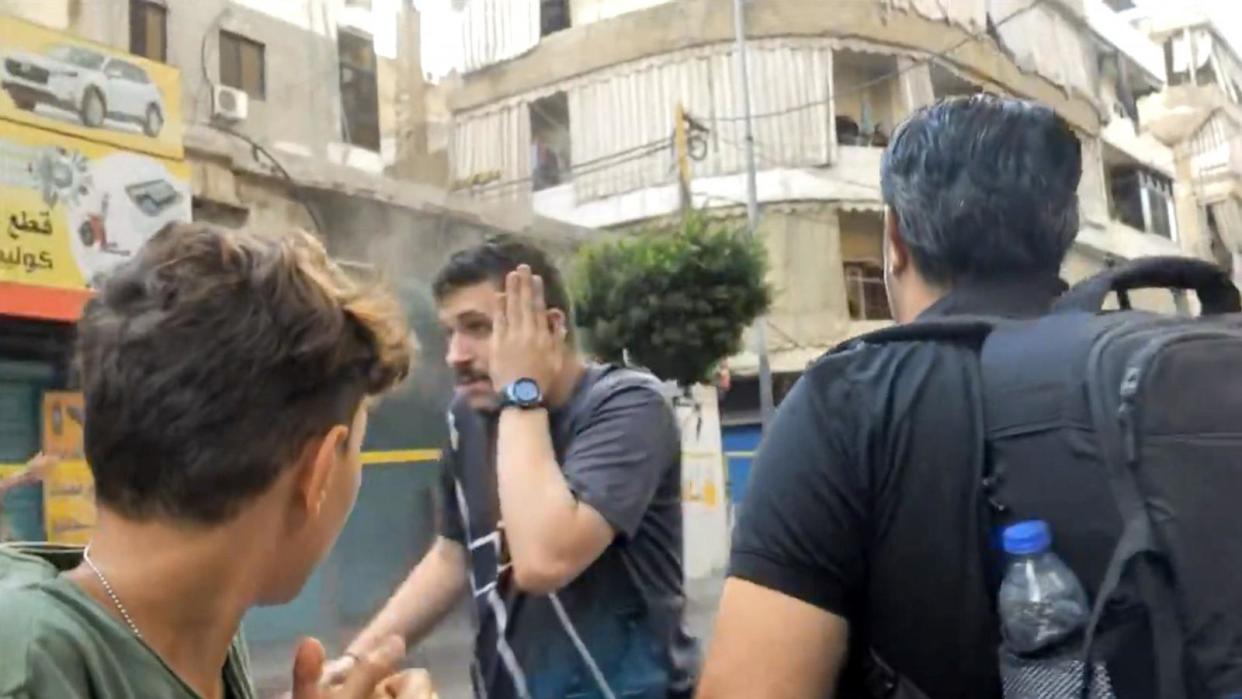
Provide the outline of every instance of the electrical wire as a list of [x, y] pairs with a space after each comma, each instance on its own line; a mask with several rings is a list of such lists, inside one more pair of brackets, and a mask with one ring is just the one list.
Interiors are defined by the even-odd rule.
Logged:
[[[769, 154], [762, 152], [763, 144], [755, 140], [754, 144], [756, 149], [756, 159], [763, 165], [775, 168], [788, 167], [787, 164], [770, 159]], [[873, 183], [854, 180], [834, 175], [831, 179], [840, 183], [847, 184], [879, 192], [880, 188], [877, 184]], [[725, 143], [739, 149], [744, 149], [745, 145], [735, 140], [726, 137], [720, 136], [720, 140]]]
[[[968, 36], [927, 57], [919, 59], [906, 66], [889, 71], [875, 78], [853, 86], [842, 92], [833, 92], [827, 100], [820, 100], [766, 113], [751, 115], [750, 119], [770, 118], [789, 114], [827, 104], [838, 99], [852, 95], [888, 81], [914, 69], [946, 59], [950, 54], [966, 45], [976, 38], [973, 34]], [[999, 20], [992, 26], [995, 30], [1011, 21], [1045, 3], [1048, 0], [1033, 0], [1029, 4], [1012, 12]], [[489, 183], [470, 190], [480, 192], [511, 187], [533, 181], [533, 176]], [[575, 167], [592, 165], [644, 147], [644, 145], [585, 162], [580, 165], [570, 166], [569, 170], [573, 172]], [[566, 130], [571, 130], [568, 125], [550, 117], [542, 109], [535, 107], [545, 119]], [[737, 122], [746, 120], [744, 116], [718, 116], [709, 121]], [[874, 184], [851, 183], [874, 189]], [[621, 164], [629, 160], [620, 160], [615, 165]]]
[[[573, 164], [561, 169], [563, 173], [582, 175], [601, 171], [650, 156], [666, 150], [669, 146], [667, 139], [658, 139], [607, 155]], [[534, 181], [534, 175], [483, 184], [476, 187], [461, 187], [457, 191], [478, 194], [504, 189]]]
[[[326, 229], [321, 220], [315, 207], [306, 199], [300, 191], [298, 182], [294, 179], [283, 165], [269, 150], [252, 138], [240, 132], [217, 126], [217, 130], [230, 135], [248, 144], [254, 154], [261, 154], [269, 160], [284, 180], [293, 185], [291, 191], [294, 197], [308, 214], [316, 231], [322, 235], [326, 233]], [[256, 155], [255, 160], [259, 160]]]
[[[258, 154], [265, 156], [272, 164], [283, 179], [291, 185], [290, 190], [293, 197], [307, 213], [317, 233], [322, 236], [327, 232], [316, 210], [300, 191], [298, 182], [293, 178], [278, 158], [256, 140], [238, 131], [221, 126], [209, 118], [205, 125], [215, 130], [243, 141], [251, 147], [253, 158], [258, 161]], [[207, 47], [209, 38], [230, 12], [230, 8], [225, 8], [216, 15], [200, 42], [200, 65], [204, 84], [209, 89], [211, 111], [214, 115], [216, 84], [211, 78], [207, 66]]]

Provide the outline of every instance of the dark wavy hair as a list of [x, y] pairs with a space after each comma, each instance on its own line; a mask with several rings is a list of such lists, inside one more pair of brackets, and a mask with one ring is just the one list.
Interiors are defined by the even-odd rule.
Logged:
[[1068, 124], [1050, 108], [1032, 102], [986, 94], [948, 98], [916, 112], [897, 128], [882, 160], [882, 198], [896, 216], [903, 241], [909, 246], [917, 270], [932, 283], [952, 285], [958, 282], [1020, 276], [1056, 275], [1078, 231], [1079, 217], [1077, 190], [1081, 175], [1080, 143]]
[[432, 289], [436, 301], [440, 302], [459, 289], [488, 281], [499, 288], [503, 286], [505, 277], [523, 263], [530, 267], [533, 274], [542, 277], [547, 308], [560, 310], [565, 314], [568, 337], [572, 340], [574, 335], [573, 308], [567, 287], [559, 270], [549, 256], [540, 248], [511, 235], [501, 234], [487, 238], [483, 243], [455, 252], [433, 280]]
[[349, 425], [364, 398], [387, 390], [407, 376], [412, 356], [403, 312], [388, 292], [355, 284], [329, 258], [319, 241], [301, 230], [270, 236], [230, 231], [198, 224], [169, 224], [112, 275], [86, 307], [78, 328], [77, 361], [85, 398], [85, 447], [100, 504], [134, 520], [161, 517], [201, 524], [217, 523], [233, 517], [246, 500], [264, 492], [312, 439], [339, 424]]

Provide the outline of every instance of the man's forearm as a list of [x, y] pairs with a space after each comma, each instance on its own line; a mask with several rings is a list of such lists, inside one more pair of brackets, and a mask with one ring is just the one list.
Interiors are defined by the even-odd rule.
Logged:
[[465, 551], [462, 545], [447, 539], [439, 538], [374, 619], [349, 647], [351, 653], [363, 652], [389, 635], [395, 634], [403, 636], [410, 647], [422, 640], [444, 619], [464, 593], [467, 587]]
[[34, 481], [27, 471], [13, 475], [4, 478], [0, 478], [0, 497], [4, 496], [11, 490]]
[[548, 413], [543, 410], [507, 410], [501, 416], [499, 428], [497, 458], [499, 496], [510, 552], [516, 566], [531, 561], [540, 561], [558, 556], [561, 549], [568, 547], [567, 537], [573, 530], [579, 504], [570, 489], [557, 462], [550, 434]]

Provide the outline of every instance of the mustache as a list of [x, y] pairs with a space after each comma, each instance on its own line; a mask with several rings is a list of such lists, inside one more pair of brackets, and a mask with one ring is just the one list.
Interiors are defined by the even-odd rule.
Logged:
[[456, 381], [458, 385], [464, 385], [482, 381], [490, 382], [490, 377], [487, 373], [477, 371], [473, 369], [465, 368], [465, 369], [455, 369]]

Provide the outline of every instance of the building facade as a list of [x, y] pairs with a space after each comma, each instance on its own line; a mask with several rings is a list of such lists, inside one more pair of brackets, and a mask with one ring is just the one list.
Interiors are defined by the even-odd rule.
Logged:
[[1139, 106], [1145, 127], [1173, 150], [1179, 180], [1188, 183], [1181, 204], [1187, 224], [1196, 228], [1197, 254], [1233, 270], [1235, 279], [1242, 280], [1242, 58], [1237, 47], [1227, 42], [1220, 27], [1208, 17], [1170, 6], [1157, 15], [1128, 11], [1125, 15], [1160, 48], [1168, 76], [1166, 88], [1144, 99]]
[[[1034, 99], [1051, 106], [1071, 124], [1083, 143], [1082, 229], [1063, 273], [1071, 283], [1099, 270], [1111, 261], [1155, 254], [1207, 255], [1193, 204], [1195, 184], [1181, 175], [1177, 147], [1148, 128], [1138, 102], [1168, 92], [1168, 66], [1159, 44], [1102, 0], [867, 0], [813, 3], [796, 0], [745, 2], [751, 101], [758, 166], [759, 232], [769, 249], [776, 299], [766, 327], [778, 400], [810, 361], [844, 338], [891, 322], [882, 282], [882, 203], [879, 187], [879, 159], [894, 126], [914, 110], [946, 96], [986, 90]], [[692, 204], [723, 217], [743, 218], [746, 195], [744, 137], [733, 12], [730, 0], [464, 0], [460, 15], [463, 50], [459, 82], [449, 97], [452, 125], [450, 175], [455, 196], [485, 211], [523, 209], [580, 225], [621, 230], [677, 214], [682, 202], [672, 141], [679, 109], [691, 117]], [[758, 433], [757, 356], [749, 351], [729, 360], [734, 381], [721, 401], [735, 493]], [[1172, 309], [1172, 300], [1152, 295], [1150, 303]]]

